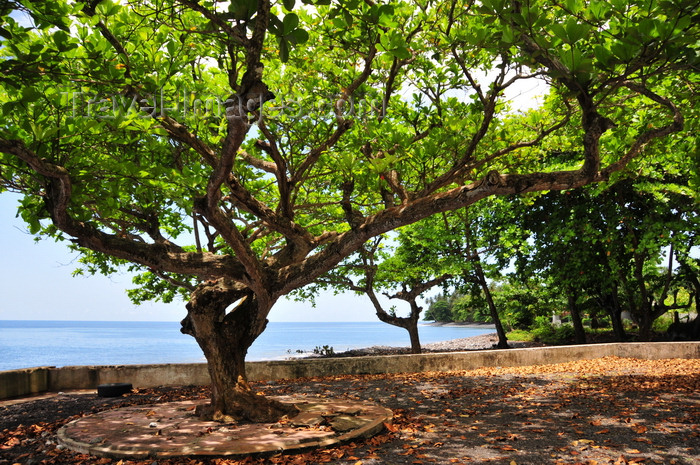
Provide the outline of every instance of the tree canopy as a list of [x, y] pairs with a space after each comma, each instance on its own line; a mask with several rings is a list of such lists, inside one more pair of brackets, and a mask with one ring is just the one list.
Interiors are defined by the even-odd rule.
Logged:
[[[190, 295], [182, 331], [194, 335], [207, 357], [214, 385], [213, 410], [258, 420], [275, 407], [252, 397], [236, 402], [249, 393], [242, 364], [247, 348], [264, 329], [268, 313], [279, 298], [323, 275], [373, 237], [433, 215], [467, 206], [490, 196], [573, 188], [611, 178], [647, 153], [648, 145], [681, 129], [688, 98], [673, 91], [696, 83], [698, 33], [696, 4], [675, 0], [553, 1], [359, 1], [179, 0], [10, 2], [0, 5], [0, 189], [23, 193], [20, 211], [32, 232], [70, 240], [93, 271], [108, 272], [126, 263], [146, 273], [140, 298], [151, 298], [168, 289], [183, 288]], [[511, 113], [503, 91], [530, 78], [544, 80], [555, 89], [546, 107], [523, 114]], [[559, 138], [571, 144], [554, 156], [541, 146]]]

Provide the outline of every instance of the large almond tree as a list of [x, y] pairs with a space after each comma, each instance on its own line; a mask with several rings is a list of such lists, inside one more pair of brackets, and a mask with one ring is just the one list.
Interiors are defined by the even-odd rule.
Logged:
[[[6, 0], [0, 4], [0, 190], [22, 193], [20, 212], [32, 232], [69, 240], [93, 270], [108, 272], [127, 264], [146, 274], [144, 293], [182, 288], [190, 295], [182, 330], [196, 338], [207, 359], [213, 387], [209, 417], [270, 421], [295, 410], [252, 393], [243, 367], [247, 349], [265, 329], [267, 317], [279, 298], [314, 281], [375, 236], [438, 213], [465, 207], [489, 196], [571, 188], [607, 179], [644, 154], [647, 145], [683, 127], [683, 103], [664, 91], [669, 84], [691, 87], [697, 64], [697, 5], [666, 0], [566, 1], [426, 1], [320, 0], [313, 2], [254, 0], [104, 0], [33, 2]], [[552, 85], [554, 94], [548, 109], [521, 115], [509, 111], [510, 88], [537, 78]], [[539, 146], [562, 132], [577, 133], [577, 158], [551, 158]]]

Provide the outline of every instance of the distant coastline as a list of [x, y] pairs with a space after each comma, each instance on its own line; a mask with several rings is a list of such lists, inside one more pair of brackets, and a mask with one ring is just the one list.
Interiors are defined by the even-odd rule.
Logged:
[[447, 322], [425, 321], [420, 324], [424, 326], [447, 327], [459, 327], [463, 328], [484, 329], [491, 329], [495, 330], [496, 326], [491, 323], [480, 323], [476, 322], [472, 323], [452, 322]]

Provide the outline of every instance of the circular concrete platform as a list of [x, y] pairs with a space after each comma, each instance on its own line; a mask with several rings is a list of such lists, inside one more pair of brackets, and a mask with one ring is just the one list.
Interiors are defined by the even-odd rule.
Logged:
[[193, 415], [196, 405], [206, 402], [201, 400], [126, 407], [101, 412], [72, 421], [58, 431], [59, 443], [77, 452], [110, 458], [163, 458], [181, 456], [228, 456], [287, 451], [316, 447], [325, 447], [357, 438], [368, 437], [378, 433], [392, 417], [391, 410], [367, 402], [310, 397], [285, 397], [274, 398], [286, 403], [294, 403], [301, 411], [296, 417], [276, 423], [258, 424], [227, 424], [200, 420]]

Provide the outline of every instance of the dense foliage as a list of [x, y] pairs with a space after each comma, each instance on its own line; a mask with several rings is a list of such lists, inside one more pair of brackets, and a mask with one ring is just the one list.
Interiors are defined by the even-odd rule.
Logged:
[[[689, 176], [670, 176], [666, 172], [661, 179], [642, 177], [595, 188], [584, 188], [563, 192], [550, 192], [533, 199], [509, 198], [502, 201], [509, 214], [483, 221], [496, 228], [515, 227], [519, 235], [511, 239], [520, 246], [499, 251], [501, 262], [511, 264], [509, 278], [491, 284], [503, 317], [512, 330], [547, 326], [552, 315], [566, 314], [575, 330], [577, 340], [584, 342], [583, 326], [584, 320], [594, 329], [604, 325], [610, 327], [621, 341], [626, 337], [622, 320], [622, 314], [638, 326], [642, 339], [650, 339], [653, 322], [659, 317], [676, 311], [692, 315], [697, 311], [700, 270], [700, 217], [697, 210], [697, 196], [688, 186]], [[482, 321], [486, 306], [473, 294], [454, 294], [435, 297], [425, 318], [443, 321]]]

